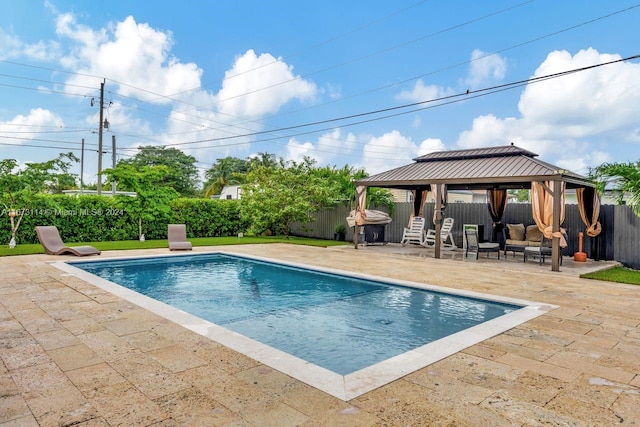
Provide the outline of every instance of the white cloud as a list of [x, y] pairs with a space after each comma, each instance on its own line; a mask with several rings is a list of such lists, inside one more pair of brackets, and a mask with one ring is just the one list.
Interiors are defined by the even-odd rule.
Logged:
[[447, 150], [445, 146], [440, 139], [429, 138], [424, 140], [423, 140], [419, 147], [418, 152], [418, 156], [420, 156], [434, 152]]
[[298, 142], [293, 138], [288, 141], [287, 148], [286, 160], [301, 162], [305, 156], [315, 158], [320, 164], [318, 153], [316, 153], [313, 144], [310, 142]]
[[309, 141], [305, 142], [298, 141], [294, 138], [290, 139], [287, 145], [287, 150], [285, 160], [291, 160], [299, 162], [306, 156], [314, 158], [320, 166], [328, 165], [345, 162], [345, 158], [352, 158], [359, 156], [357, 138], [354, 134], [350, 133], [343, 135], [341, 129], [337, 128], [329, 132], [324, 134], [314, 143]]
[[337, 100], [341, 98], [342, 98], [342, 89], [340, 85], [328, 83], [327, 86], [327, 90], [329, 94], [329, 97], [333, 100]]
[[[640, 89], [637, 83], [640, 79], [640, 65], [631, 63], [616, 63], [554, 79], [541, 83], [528, 85], [521, 98], [518, 106], [523, 117], [534, 122], [542, 122], [560, 132], [567, 137], [577, 138], [627, 127], [632, 124], [637, 124], [637, 112], [640, 107]], [[620, 55], [601, 54], [593, 48], [579, 51], [575, 56], [565, 51], [555, 51], [549, 54], [546, 59], [533, 74], [537, 77], [620, 59]]]
[[419, 147], [408, 137], [403, 136], [399, 131], [394, 130], [379, 137], [372, 137], [368, 143], [364, 146], [363, 155], [363, 167], [365, 167], [368, 173], [373, 174], [398, 167], [410, 163], [419, 154]]
[[47, 42], [41, 41], [32, 44], [23, 42], [19, 37], [7, 33], [0, 27], [0, 60], [4, 60], [23, 57], [43, 61], [51, 60], [59, 55], [59, 43], [52, 41]]
[[[471, 129], [460, 134], [456, 145], [461, 148], [471, 148], [496, 145], [505, 145], [512, 142], [545, 158], [551, 156], [570, 163], [563, 163], [572, 171], [585, 170], [589, 166], [597, 165], [602, 158], [611, 158], [608, 154], [591, 148], [606, 146], [608, 141], [633, 142], [638, 128], [637, 113], [640, 109], [640, 65], [632, 63], [616, 63], [535, 84], [529, 84], [521, 95], [518, 106], [520, 117], [499, 118], [493, 115], [485, 115], [474, 118]], [[572, 55], [565, 51], [553, 51], [535, 71], [534, 76], [542, 76], [606, 62], [621, 58], [617, 55], [601, 54], [590, 48]]]
[[[61, 59], [62, 65], [80, 74], [98, 76], [108, 76], [111, 84], [118, 81], [118, 93], [157, 103], [167, 103], [171, 101], [158, 95], [166, 96], [200, 87], [201, 70], [193, 63], [182, 63], [170, 54], [173, 42], [170, 32], [164, 32], [151, 28], [148, 24], [138, 23], [130, 16], [106, 29], [94, 30], [83, 25], [77, 24], [74, 15], [64, 13], [57, 18], [57, 33], [76, 42], [76, 47], [66, 56]], [[73, 85], [95, 86], [97, 79], [79, 75], [75, 75], [66, 82]], [[143, 92], [135, 88], [144, 88]]]
[[[460, 83], [466, 89], [474, 89], [488, 83], [495, 82], [503, 80], [506, 74], [507, 67], [507, 63], [506, 59], [496, 54], [488, 54], [478, 49], [472, 51], [469, 73], [466, 79]], [[457, 92], [453, 88], [434, 85], [426, 85], [422, 79], [418, 79], [412, 89], [403, 91], [396, 95], [396, 101], [423, 102], [453, 95]]]
[[[94, 29], [77, 22], [75, 14], [59, 14], [54, 10], [57, 15], [56, 28], [57, 35], [71, 42], [71, 48], [60, 61], [63, 66], [77, 73], [67, 81], [69, 92], [77, 92], [73, 85], [99, 88], [101, 79], [87, 76], [108, 76], [106, 90], [134, 99], [123, 103], [110, 120], [120, 131], [138, 135], [152, 133], [149, 123], [135, 118], [138, 107], [134, 103], [136, 99], [157, 104], [169, 104], [172, 109], [166, 122], [164, 132], [154, 137], [154, 143], [168, 144], [204, 140], [208, 142], [177, 147], [206, 163], [227, 155], [240, 155], [248, 152], [251, 138], [244, 137], [226, 141], [219, 140], [224, 137], [261, 131], [264, 125], [256, 121], [267, 115], [276, 113], [284, 104], [293, 100], [307, 101], [313, 99], [318, 92], [316, 85], [293, 74], [293, 67], [267, 53], [258, 55], [251, 49], [235, 59], [233, 66], [227, 71], [219, 92], [211, 93], [201, 87], [202, 70], [194, 63], [184, 63], [170, 53], [174, 44], [171, 32], [155, 29], [145, 23], [139, 23], [131, 16], [102, 28]], [[97, 123], [93, 113], [87, 120], [91, 123]], [[146, 144], [145, 139], [141, 138], [139, 144]], [[162, 132], [156, 127], [155, 132]]]
[[507, 62], [505, 58], [497, 54], [489, 54], [478, 49], [475, 49], [471, 55], [471, 60], [469, 74], [465, 82], [472, 90], [480, 87], [485, 84], [502, 81], [506, 75], [507, 67]]
[[27, 116], [21, 115], [16, 116], [12, 119], [4, 123], [0, 122], [0, 132], [7, 132], [7, 135], [14, 135], [19, 136], [20, 140], [11, 140], [11, 144], [25, 143], [29, 139], [36, 138], [44, 130], [49, 131], [62, 130], [64, 127], [64, 123], [61, 117], [54, 113], [48, 110], [40, 108], [31, 109]]
[[249, 118], [253, 119], [277, 112], [283, 105], [294, 99], [304, 101], [313, 99], [318, 90], [315, 84], [293, 74], [293, 67], [267, 53], [257, 55], [251, 48], [243, 55], [237, 58], [232, 68], [226, 72], [222, 87], [217, 96], [217, 102], [218, 110], [232, 116]]
[[589, 172], [589, 168], [603, 163], [612, 161], [611, 155], [609, 153], [598, 151], [580, 154], [580, 151], [572, 150], [564, 157], [553, 163], [559, 167], [586, 176]]
[[396, 95], [396, 99], [400, 101], [419, 102], [427, 101], [439, 98], [453, 94], [453, 90], [449, 88], [445, 88], [435, 85], [425, 85], [421, 78], [416, 82], [412, 90], [409, 91], [405, 90]]

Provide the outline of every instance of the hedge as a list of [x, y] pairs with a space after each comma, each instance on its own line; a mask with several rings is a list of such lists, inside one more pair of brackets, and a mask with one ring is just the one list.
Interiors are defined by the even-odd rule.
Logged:
[[[131, 240], [138, 240], [138, 219], [131, 216], [125, 209], [121, 208], [120, 197], [128, 196], [104, 197], [92, 195], [75, 196], [39, 194], [34, 196], [21, 221], [16, 238], [17, 243], [38, 243], [34, 226], [43, 225], [56, 225], [65, 242], [85, 242]], [[240, 205], [238, 200], [228, 200], [181, 198], [171, 201], [169, 214], [151, 221], [143, 222], [143, 232], [148, 239], [167, 239], [167, 223], [186, 223], [188, 237], [208, 237], [236, 235], [240, 232], [244, 232], [250, 227], [240, 218]], [[9, 216], [5, 206], [9, 206], [8, 202], [0, 197], [3, 204], [0, 220], [0, 244], [6, 244], [10, 241], [11, 229]]]

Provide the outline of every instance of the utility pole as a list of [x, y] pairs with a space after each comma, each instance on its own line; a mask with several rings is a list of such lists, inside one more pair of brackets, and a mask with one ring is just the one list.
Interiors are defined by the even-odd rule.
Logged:
[[102, 179], [101, 175], [102, 171], [102, 157], [103, 147], [102, 143], [103, 131], [103, 116], [104, 94], [104, 90], [105, 80], [102, 81], [100, 90], [99, 117], [98, 150], [98, 165], [97, 188], [97, 194], [101, 196], [102, 184]]
[[[116, 169], [116, 136], [112, 134], [112, 168]], [[112, 183], [112, 195], [115, 196], [116, 194], [116, 183], [114, 180]]]
[[82, 139], [81, 152], [81, 162], [80, 181], [80, 193], [83, 194], [83, 182], [84, 162], [84, 149], [85, 141], [83, 137]]

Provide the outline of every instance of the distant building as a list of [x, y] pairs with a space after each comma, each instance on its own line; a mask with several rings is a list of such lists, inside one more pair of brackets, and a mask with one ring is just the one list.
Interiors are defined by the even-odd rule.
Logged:
[[222, 188], [220, 195], [216, 195], [209, 197], [212, 199], [235, 200], [242, 198], [241, 197], [241, 185], [227, 185]]

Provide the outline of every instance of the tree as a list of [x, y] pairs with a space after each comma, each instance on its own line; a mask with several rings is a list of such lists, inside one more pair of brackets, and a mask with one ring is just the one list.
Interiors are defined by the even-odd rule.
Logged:
[[241, 210], [243, 217], [251, 223], [253, 231], [258, 234], [270, 231], [274, 233], [289, 236], [292, 224], [296, 222], [309, 223], [313, 218], [311, 213], [324, 208], [334, 206], [337, 201], [322, 177], [324, 175], [314, 168], [314, 161], [306, 157], [302, 163], [292, 162], [286, 163], [281, 160], [278, 165], [264, 165], [256, 163], [247, 174], [242, 189]]
[[274, 154], [264, 152], [260, 152], [246, 160], [250, 163], [250, 167], [259, 166], [274, 167], [281, 163], [282, 159], [278, 160]]
[[[347, 206], [355, 207], [356, 187], [355, 182], [368, 176], [364, 169], [356, 169], [346, 165], [341, 169], [333, 169], [338, 183], [338, 199]], [[395, 208], [395, 201], [393, 195], [389, 190], [383, 188], [369, 187], [367, 189], [366, 208], [373, 206], [379, 207], [384, 205], [388, 210], [391, 215]]]
[[2, 192], [3, 204], [10, 220], [11, 230], [11, 238], [9, 244], [11, 248], [15, 247], [16, 241], [16, 234], [23, 217], [36, 193], [41, 192], [59, 193], [65, 189], [76, 188], [76, 175], [69, 173], [72, 162], [80, 161], [71, 152], [62, 153], [55, 159], [39, 163], [27, 163], [23, 169], [18, 168], [17, 159], [5, 159], [0, 162], [0, 188]]
[[244, 181], [244, 175], [249, 171], [249, 161], [229, 156], [218, 160], [205, 174], [206, 181], [204, 185], [204, 197], [207, 198], [219, 194], [224, 186], [240, 184]]
[[69, 172], [72, 162], [79, 163], [79, 159], [71, 152], [67, 153], [61, 153], [57, 158], [47, 161], [39, 163], [27, 163], [25, 168], [18, 173], [22, 188], [28, 188], [35, 192], [41, 192], [60, 193], [64, 190], [76, 188], [76, 175]]
[[614, 187], [612, 192], [618, 204], [626, 203], [633, 211], [638, 216], [640, 216], [640, 161], [633, 163], [605, 163], [589, 171], [589, 176], [596, 184], [596, 188], [600, 194], [604, 194], [605, 190], [605, 185], [611, 181]]
[[[120, 160], [118, 164], [130, 165], [139, 168], [145, 166], [165, 166], [166, 174], [159, 180], [157, 184], [164, 187], [171, 187], [177, 191], [181, 196], [193, 196], [197, 194], [198, 182], [198, 172], [195, 165], [196, 161], [195, 157], [186, 154], [180, 150], [175, 148], [167, 148], [163, 146], [138, 147], [139, 152], [132, 158]], [[132, 188], [126, 187], [126, 184], [120, 182], [121, 189], [131, 191], [136, 191]]]
[[144, 241], [143, 226], [143, 221], [152, 221], [163, 215], [167, 215], [171, 212], [170, 202], [180, 195], [171, 187], [160, 185], [167, 172], [167, 167], [163, 165], [159, 166], [147, 166], [137, 167], [133, 165], [120, 163], [116, 168], [108, 169], [102, 171], [111, 181], [115, 181], [136, 192], [136, 197], [120, 196], [119, 200], [123, 208], [138, 218], [139, 239]]
[[508, 190], [508, 194], [516, 195], [516, 198], [517, 202], [529, 202], [530, 200], [530, 190], [526, 189], [520, 189], [516, 190]]

